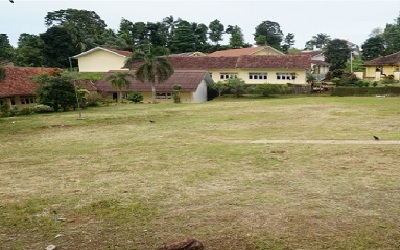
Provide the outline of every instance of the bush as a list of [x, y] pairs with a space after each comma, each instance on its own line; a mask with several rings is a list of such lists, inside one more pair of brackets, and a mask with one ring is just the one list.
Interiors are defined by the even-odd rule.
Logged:
[[101, 105], [102, 104], [110, 104], [108, 103], [113, 102], [105, 98], [100, 95], [101, 94], [95, 93], [91, 93], [87, 95], [86, 99], [87, 107], [96, 107]]
[[39, 104], [40, 105], [36, 105], [30, 108], [31, 111], [35, 113], [47, 113], [55, 111], [53, 109], [53, 108], [47, 105]]
[[288, 94], [293, 92], [293, 88], [289, 87], [288, 85], [272, 84], [260, 84], [254, 86], [256, 87], [252, 88], [252, 92], [256, 94], [260, 94], [261, 96], [266, 97], [270, 96], [272, 94]]
[[144, 97], [143, 96], [140, 92], [133, 92], [131, 93], [127, 96], [127, 100], [129, 100], [135, 103], [139, 103], [143, 101]]
[[21, 109], [18, 113], [18, 115], [29, 115], [33, 113], [32, 109], [28, 107], [25, 107]]
[[10, 112], [10, 107], [8, 103], [3, 103], [0, 107], [0, 113], [5, 114], [3, 115], [8, 114], [9, 110]]
[[340, 87], [332, 88], [331, 91], [331, 96], [369, 96], [384, 95], [399, 96], [400, 94], [400, 87], [388, 86], [384, 86], [386, 87], [365, 87], [361, 88], [349, 87]]

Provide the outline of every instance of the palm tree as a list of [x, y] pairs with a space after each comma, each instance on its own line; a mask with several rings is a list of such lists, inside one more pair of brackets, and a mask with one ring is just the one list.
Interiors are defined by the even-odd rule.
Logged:
[[132, 69], [133, 63], [139, 63], [139, 65], [136, 69], [135, 76], [138, 80], [142, 82], [149, 81], [151, 86], [152, 94], [152, 103], [156, 103], [156, 84], [163, 82], [170, 78], [174, 72], [173, 66], [171, 65], [166, 57], [158, 57], [154, 55], [149, 53], [145, 53], [141, 51], [136, 51], [132, 56], [132, 57], [127, 60], [125, 67]]
[[114, 74], [110, 75], [106, 78], [108, 82], [110, 82], [112, 86], [118, 89], [119, 91], [118, 103], [122, 101], [122, 89], [124, 88], [128, 88], [130, 85], [131, 84], [129, 80], [128, 81], [129, 76], [131, 78], [135, 77], [133, 75], [126, 72], [115, 72]]

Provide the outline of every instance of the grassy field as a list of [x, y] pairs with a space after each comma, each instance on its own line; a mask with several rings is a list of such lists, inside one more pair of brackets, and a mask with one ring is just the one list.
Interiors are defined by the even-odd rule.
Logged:
[[[382, 141], [400, 141], [400, 98], [334, 98], [327, 97], [256, 100], [222, 100], [199, 104], [127, 104], [82, 110], [83, 120], [77, 120], [78, 112], [57, 113], [0, 119], [0, 249], [43, 249], [52, 243], [59, 249], [154, 249], [170, 238], [192, 237], [204, 243], [208, 249], [398, 249], [400, 245], [400, 145], [368, 144], [361, 141], [373, 141], [372, 135], [378, 135]], [[358, 144], [302, 144], [292, 140], [352, 140], [362, 142]], [[287, 143], [251, 143], [256, 140], [287, 140]]]

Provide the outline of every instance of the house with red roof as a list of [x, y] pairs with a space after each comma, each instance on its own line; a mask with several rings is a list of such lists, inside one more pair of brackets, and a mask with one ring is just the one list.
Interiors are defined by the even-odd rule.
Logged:
[[[199, 103], [207, 101], [207, 85], [211, 84], [212, 80], [206, 70], [188, 69], [184, 70], [175, 70], [172, 76], [164, 82], [158, 83], [156, 86], [157, 102], [173, 102], [173, 85], [177, 84], [181, 86], [180, 94], [181, 102], [188, 103]], [[128, 79], [131, 83], [128, 88], [123, 89], [123, 98], [126, 98], [127, 95], [132, 92], [140, 92], [144, 98], [143, 103], [150, 103], [152, 99], [150, 83], [146, 82], [142, 83], [136, 79], [130, 78]], [[107, 81], [107, 77], [116, 71], [110, 71], [103, 76], [95, 85], [99, 93], [104, 97], [116, 100], [119, 98], [119, 91], [115, 88]], [[131, 71], [127, 71], [131, 74], [134, 74], [135, 70]], [[176, 57], [179, 58], [186, 58], [184, 57]]]
[[123, 69], [127, 59], [131, 57], [133, 53], [129, 51], [123, 51], [114, 49], [110, 49], [99, 47], [97, 47], [87, 51], [71, 57], [71, 59], [75, 59], [78, 60], [78, 64], [79, 72], [107, 72], [111, 70], [119, 70]]
[[32, 77], [39, 75], [42, 73], [47, 73], [51, 74], [56, 69], [52, 68], [44, 68], [22, 67], [4, 67], [5, 71], [5, 78], [0, 83], [0, 105], [6, 103], [11, 106], [15, 106], [20, 109], [26, 107], [31, 106], [36, 104], [36, 94], [35, 92], [39, 85], [32, 81]]
[[[310, 69], [311, 63], [311, 59], [310, 55], [304, 54], [299, 54], [295, 55], [243, 55], [236, 57], [168, 57], [168, 59], [175, 69], [184, 70], [207, 70], [214, 82], [226, 80], [230, 78], [240, 78], [246, 82], [246, 84], [262, 84], [266, 83], [275, 84], [284, 84], [289, 83], [302, 85], [307, 83], [306, 78], [306, 74]], [[134, 64], [132, 68], [136, 68]]]
[[364, 78], [373, 80], [378, 81], [385, 77], [390, 76], [388, 75], [393, 75], [395, 80], [400, 80], [400, 52], [384, 56], [382, 56], [372, 60], [364, 62], [365, 69], [365, 73]]

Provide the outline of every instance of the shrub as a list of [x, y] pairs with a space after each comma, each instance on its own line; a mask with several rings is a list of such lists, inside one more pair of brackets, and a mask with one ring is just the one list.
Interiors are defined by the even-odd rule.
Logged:
[[375, 81], [372, 83], [373, 87], [375, 87], [379, 84], [377, 83], [379, 82]]
[[0, 107], [0, 113], [4, 114], [8, 114], [8, 113], [10, 109], [10, 107], [8, 103], [3, 103]]
[[104, 103], [108, 104], [110, 102], [105, 98], [103, 98], [100, 94], [96, 93], [91, 93], [86, 96], [87, 107], [95, 107], [100, 106], [100, 104]]
[[275, 94], [279, 93], [279, 89], [278, 85], [272, 84], [260, 84], [262, 85], [257, 85], [255, 88], [255, 92], [258, 94], [262, 95], [263, 97], [267, 97], [271, 95], [271, 94]]
[[139, 103], [143, 101], [144, 97], [143, 96], [140, 92], [133, 92], [131, 93], [127, 96], [127, 100], [129, 100], [135, 103]]
[[35, 113], [47, 113], [55, 111], [53, 109], [53, 108], [47, 105], [39, 104], [40, 105], [36, 105], [30, 108], [31, 111]]
[[32, 109], [28, 107], [25, 107], [21, 109], [18, 113], [18, 115], [29, 115], [33, 113]]
[[340, 87], [332, 88], [331, 91], [331, 96], [371, 96], [382, 95], [399, 96], [400, 94], [400, 87], [388, 86], [384, 86], [386, 87], [365, 87], [361, 88], [349, 87]]

